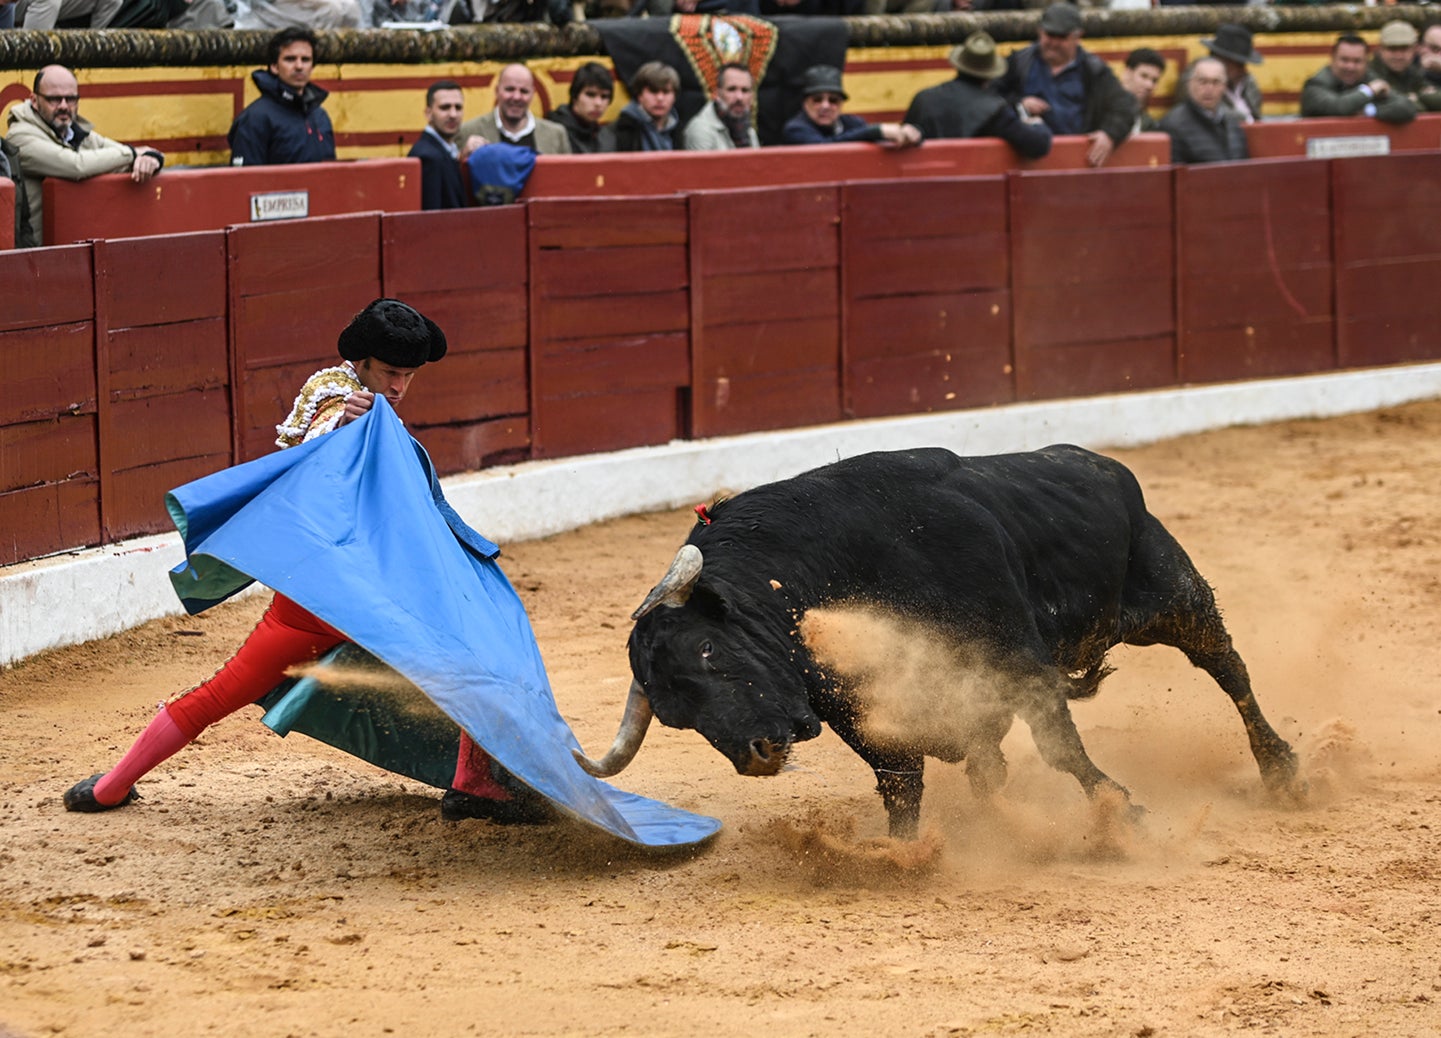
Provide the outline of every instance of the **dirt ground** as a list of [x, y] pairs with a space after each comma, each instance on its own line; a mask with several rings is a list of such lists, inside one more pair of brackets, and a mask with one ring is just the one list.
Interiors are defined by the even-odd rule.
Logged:
[[[1138, 473], [1151, 503], [1214, 585], [1267, 715], [1301, 752], [1311, 801], [1297, 810], [1267, 802], [1233, 707], [1214, 685], [1169, 648], [1116, 651], [1117, 673], [1074, 714], [1093, 758], [1150, 810], [1132, 829], [1039, 761], [1022, 724], [1006, 740], [1011, 782], [990, 809], [973, 800], [962, 766], [929, 763], [920, 842], [891, 845], [871, 774], [831, 733], [797, 748], [794, 768], [772, 779], [743, 779], [695, 733], [657, 728], [619, 784], [724, 819], [723, 833], [695, 853], [647, 854], [568, 822], [538, 829], [439, 821], [436, 793], [297, 736], [280, 740], [247, 711], [216, 727], [140, 783], [143, 802], [102, 816], [64, 813], [60, 792], [117, 759], [165, 696], [207, 675], [238, 644], [264, 604], [261, 597], [29, 660], [0, 675], [0, 1035], [681, 1035], [752, 1030], [771, 1035], [1328, 1035], [1411, 1036], [1441, 1032], [1441, 690], [1441, 497], [1441, 401], [1358, 416], [1226, 430], [1116, 454]], [[608, 744], [627, 688], [626, 617], [667, 565], [694, 517], [685, 511], [635, 517], [508, 549], [502, 563], [530, 606], [563, 713], [593, 753]]]

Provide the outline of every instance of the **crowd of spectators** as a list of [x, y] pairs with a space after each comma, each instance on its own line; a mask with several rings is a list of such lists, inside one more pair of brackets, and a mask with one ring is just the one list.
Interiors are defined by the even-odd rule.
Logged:
[[[1078, 6], [1063, 0], [1044, 9], [1035, 41], [1002, 57], [990, 35], [978, 30], [949, 52], [955, 78], [917, 93], [901, 122], [873, 124], [842, 109], [848, 100], [840, 68], [818, 64], [804, 71], [798, 109], [784, 124], [779, 143], [797, 145], [863, 141], [887, 148], [914, 148], [927, 139], [994, 137], [1029, 159], [1046, 155], [1055, 135], [1083, 135], [1090, 165], [1103, 166], [1117, 146], [1134, 133], [1162, 131], [1171, 137], [1173, 163], [1198, 163], [1248, 158], [1244, 126], [1263, 118], [1264, 97], [1250, 69], [1264, 61], [1245, 26], [1225, 23], [1201, 43], [1208, 55], [1180, 71], [1174, 107], [1157, 121], [1150, 111], [1156, 89], [1167, 73], [1167, 58], [1145, 47], [1128, 54], [1120, 76], [1082, 45], [1082, 16]], [[535, 78], [525, 64], [508, 64], [496, 77], [492, 109], [466, 120], [464, 88], [452, 80], [437, 81], [425, 93], [424, 128], [409, 154], [421, 160], [423, 206], [429, 209], [509, 202], [521, 192], [537, 155], [757, 148], [755, 78], [746, 64], [720, 67], [709, 99], [685, 121], [676, 104], [682, 81], [677, 69], [657, 60], [641, 64], [626, 85], [630, 98], [611, 123], [604, 121], [617, 93], [613, 72], [600, 62], [586, 62], [572, 76], [569, 101], [540, 119], [534, 114]], [[108, 172], [127, 172], [139, 182], [159, 174], [166, 158], [157, 149], [109, 140], [79, 116], [79, 84], [69, 69], [53, 64], [36, 73], [30, 98], [12, 107], [0, 157], [0, 175], [15, 181], [17, 192], [15, 239], [18, 248], [42, 242], [41, 180], [46, 176], [77, 180]], [[1300, 116], [1352, 116], [1401, 125], [1423, 111], [1441, 111], [1441, 22], [1420, 32], [1406, 20], [1384, 24], [1376, 48], [1349, 32], [1335, 39], [1328, 64], [1308, 79], [1301, 91]], [[327, 92], [311, 81], [317, 42], [312, 29], [288, 24], [270, 37], [265, 67], [251, 73], [260, 96], [237, 116], [228, 132], [232, 164], [249, 166], [334, 160], [334, 132], [324, 108]], [[20, 0], [18, 7], [60, 17], [115, 18], [139, 0]], [[156, 6], [175, 1], [194, 8], [233, 0], [142, 0]], [[674, 0], [677, 9], [706, 4], [709, 0]], [[342, 0], [293, 0], [321, 7]], [[402, 0], [408, 8], [434, 0]]]

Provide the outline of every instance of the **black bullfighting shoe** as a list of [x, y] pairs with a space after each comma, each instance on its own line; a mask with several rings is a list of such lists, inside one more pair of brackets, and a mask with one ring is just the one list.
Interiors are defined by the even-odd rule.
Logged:
[[95, 785], [106, 773], [101, 772], [77, 783], [63, 794], [63, 803], [66, 810], [87, 813], [102, 812], [125, 806], [141, 798], [132, 785], [123, 800], [113, 805], [102, 804], [96, 799], [94, 791]]
[[468, 819], [482, 819], [505, 825], [547, 824], [555, 819], [555, 811], [547, 799], [524, 786], [519, 790], [512, 790], [510, 798], [505, 800], [475, 796], [453, 788], [447, 790], [440, 802], [441, 818], [449, 823]]

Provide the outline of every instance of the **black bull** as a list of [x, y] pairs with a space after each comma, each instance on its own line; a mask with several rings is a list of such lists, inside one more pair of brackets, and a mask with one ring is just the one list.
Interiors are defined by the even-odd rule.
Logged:
[[[628, 648], [635, 681], [617, 742], [603, 762], [580, 761], [596, 774], [615, 774], [635, 755], [652, 713], [668, 726], [697, 729], [745, 775], [775, 774], [794, 742], [816, 737], [825, 721], [874, 769], [894, 836], [914, 836], [919, 818], [924, 755], [966, 762], [976, 792], [987, 793], [1005, 778], [999, 743], [1016, 715], [1026, 721], [1046, 762], [1076, 777], [1088, 795], [1118, 786], [1090, 761], [1072, 719], [1067, 700], [1092, 694], [1106, 673], [1105, 655], [1116, 644], [1175, 646], [1234, 700], [1265, 783], [1275, 793], [1300, 796], [1295, 755], [1264, 718], [1207, 583], [1174, 538], [1147, 509], [1138, 482], [1123, 464], [1073, 446], [1059, 445], [1028, 453], [966, 458], [938, 448], [857, 456], [720, 501], [693, 530], [668, 573], [636, 613]], [[928, 734], [911, 743], [877, 742], [863, 732], [853, 696], [811, 659], [797, 632], [797, 619], [809, 608], [841, 603], [873, 605], [921, 622], [958, 646], [978, 647], [1005, 678], [996, 683], [1004, 714], [959, 745]]]

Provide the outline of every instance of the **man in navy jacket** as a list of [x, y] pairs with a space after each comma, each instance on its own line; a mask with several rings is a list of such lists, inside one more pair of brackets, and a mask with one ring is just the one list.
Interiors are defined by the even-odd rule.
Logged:
[[427, 122], [426, 128], [408, 154], [421, 160], [422, 206], [425, 210], [459, 208], [471, 205], [461, 175], [460, 162], [486, 141], [474, 136], [461, 141], [459, 131], [464, 118], [464, 99], [462, 87], [451, 79], [434, 82], [427, 90], [425, 114]]
[[336, 158], [332, 125], [322, 106], [329, 93], [310, 82], [314, 63], [315, 35], [304, 27], [289, 27], [276, 32], [267, 47], [268, 70], [255, 70], [251, 77], [262, 95], [237, 116], [228, 133], [233, 165], [287, 164], [332, 161]]

